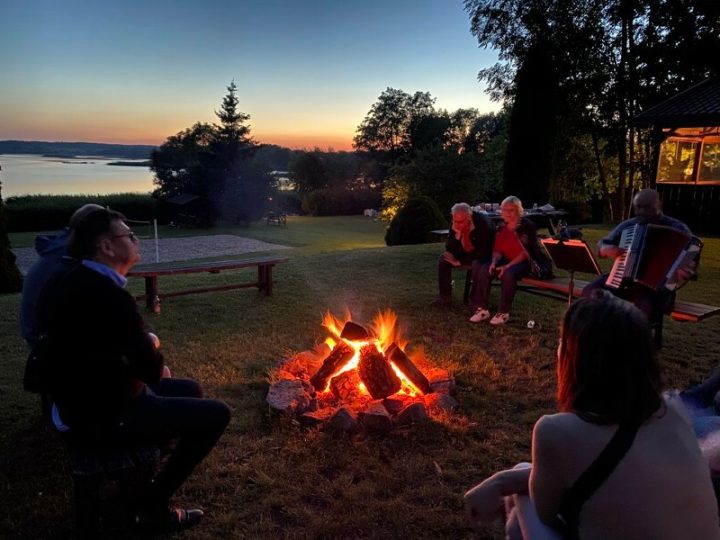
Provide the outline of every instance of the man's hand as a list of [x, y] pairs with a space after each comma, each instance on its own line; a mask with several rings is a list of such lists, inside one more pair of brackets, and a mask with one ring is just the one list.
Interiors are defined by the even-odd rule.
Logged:
[[498, 278], [502, 278], [502, 277], [504, 273], [507, 269], [508, 265], [502, 265], [497, 267], [496, 268], [496, 274]]
[[600, 243], [599, 246], [598, 253], [601, 258], [616, 258], [621, 255], [626, 251], [618, 246], [610, 244]]
[[442, 259], [454, 266], [457, 267], [461, 265], [460, 261], [457, 260], [453, 254], [447, 251], [445, 251], [442, 256]]

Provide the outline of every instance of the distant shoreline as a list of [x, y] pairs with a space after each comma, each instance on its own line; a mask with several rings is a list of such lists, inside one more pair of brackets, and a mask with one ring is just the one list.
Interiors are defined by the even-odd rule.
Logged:
[[107, 163], [107, 165], [114, 166], [125, 166], [144, 167], [148, 168], [152, 165], [150, 161], [135, 162], [137, 161], [114, 161]]

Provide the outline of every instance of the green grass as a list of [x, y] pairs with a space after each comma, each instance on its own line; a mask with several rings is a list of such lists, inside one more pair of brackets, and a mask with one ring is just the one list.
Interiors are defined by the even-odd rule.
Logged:
[[[233, 421], [217, 447], [178, 493], [179, 502], [201, 502], [209, 514], [203, 524], [180, 537], [191, 539], [230, 538], [502, 538], [501, 527], [488, 527], [477, 533], [466, 525], [461, 496], [470, 486], [496, 470], [529, 458], [531, 428], [537, 417], [554, 411], [556, 327], [564, 307], [562, 302], [523, 293], [517, 295], [509, 324], [498, 328], [467, 323], [468, 313], [460, 305], [447, 312], [427, 307], [436, 294], [436, 263], [441, 244], [384, 248], [381, 224], [360, 218], [291, 218], [286, 229], [261, 225], [245, 229], [212, 230], [296, 246], [281, 253], [291, 260], [275, 268], [275, 294], [266, 299], [249, 289], [166, 299], [162, 314], [150, 317], [174, 374], [200, 379], [208, 395], [225, 400], [233, 410]], [[413, 347], [423, 347], [430, 362], [453, 371], [460, 410], [428, 425], [380, 436], [342, 437], [296, 427], [287, 417], [269, 410], [265, 402], [268, 375], [280, 358], [312, 347], [326, 336], [319, 322], [325, 309], [339, 314], [348, 306], [359, 322], [368, 322], [378, 309], [396, 309]], [[64, 461], [64, 450], [56, 435], [42, 424], [35, 396], [22, 392], [21, 379], [26, 351], [17, 333], [18, 295], [0, 296], [0, 417], [0, 500], [10, 502], [0, 522], [0, 537], [66, 539], [72, 532], [72, 492]], [[666, 321], [665, 345], [660, 354], [668, 387], [683, 387], [707, 375], [720, 357], [720, 316], [693, 325]], [[700, 280], [681, 291], [680, 297], [715, 304], [720, 302], [720, 239], [707, 238]], [[160, 280], [162, 290], [231, 281], [232, 274], [179, 276]], [[585, 236], [591, 244], [606, 231], [602, 228], [586, 228]], [[463, 275], [457, 272], [455, 298], [460, 298]], [[530, 317], [536, 321], [535, 329], [525, 327]], [[143, 284], [137, 279], [132, 290], [140, 292]]]

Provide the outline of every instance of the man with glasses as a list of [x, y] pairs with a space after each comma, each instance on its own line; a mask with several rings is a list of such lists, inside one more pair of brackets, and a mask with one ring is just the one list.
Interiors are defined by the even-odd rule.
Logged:
[[163, 445], [174, 438], [177, 442], [164, 465], [131, 510], [137, 525], [146, 530], [177, 530], [196, 524], [204, 514], [198, 509], [170, 508], [169, 502], [172, 495], [213, 447], [226, 428], [231, 413], [223, 402], [202, 398], [199, 385], [191, 380], [160, 378], [164, 362], [153, 335], [149, 333], [134, 299], [125, 289], [127, 273], [140, 258], [137, 239], [118, 212], [102, 209], [88, 214], [74, 229], [69, 240], [69, 254], [81, 262], [55, 283], [49, 283], [42, 295], [40, 329], [48, 339], [51, 361], [48, 366], [49, 390], [55, 404], [53, 420], [59, 429], [68, 429], [69, 443], [85, 448], [111, 444], [133, 446], [149, 444]]

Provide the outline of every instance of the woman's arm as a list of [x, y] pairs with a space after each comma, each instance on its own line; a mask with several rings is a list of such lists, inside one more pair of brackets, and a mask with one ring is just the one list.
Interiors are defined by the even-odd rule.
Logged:
[[514, 493], [527, 493], [531, 468], [518, 468], [501, 471], [488, 478], [468, 491], [464, 497], [469, 516], [473, 523], [482, 522], [491, 522], [498, 517], [502, 517], [504, 506], [504, 497]]
[[505, 270], [524, 261], [528, 259], [527, 253], [523, 250], [514, 258], [509, 262], [504, 265], [497, 267], [499, 273], [499, 277], [501, 277]]
[[532, 455], [533, 467], [529, 482], [530, 495], [540, 518], [546, 524], [551, 526], [556, 523], [556, 518], [563, 496], [567, 490], [565, 468], [566, 453], [563, 451], [569, 441], [565, 440], [562, 431], [557, 428], [557, 417], [543, 416], [538, 420], [533, 431], [532, 448]]

